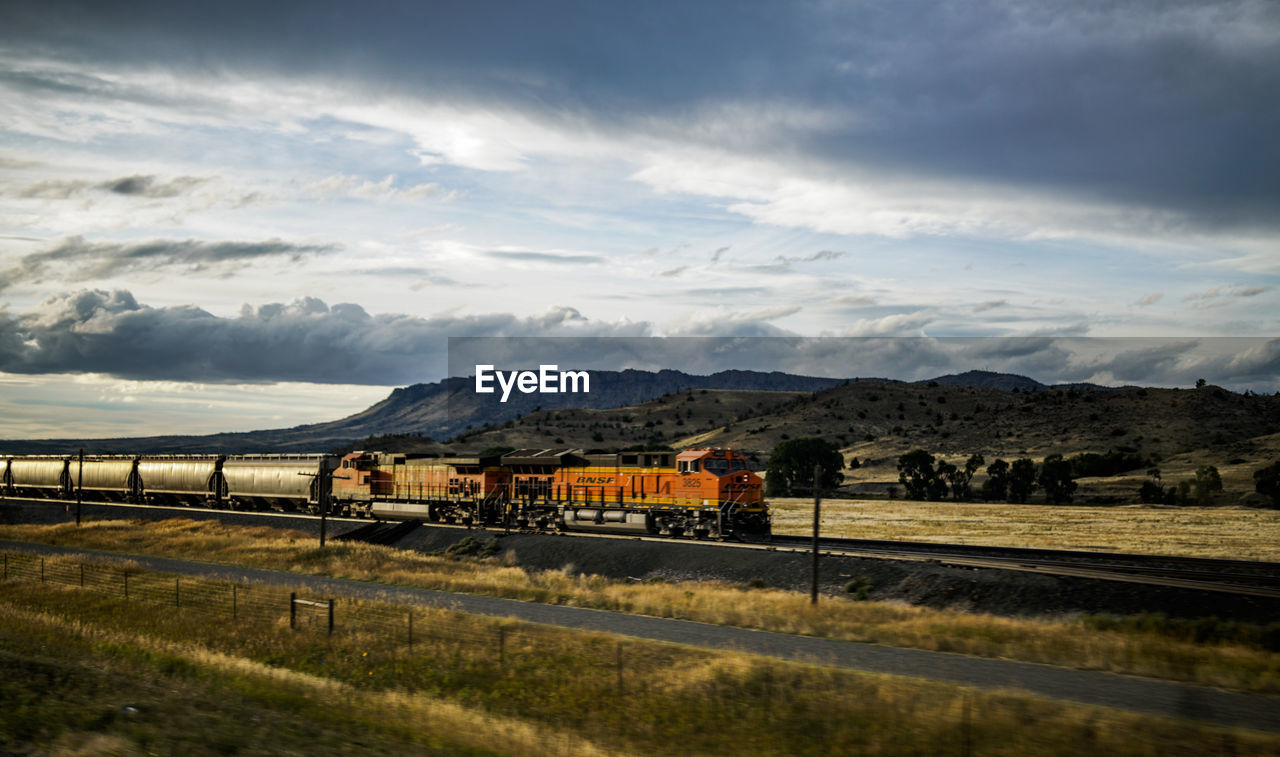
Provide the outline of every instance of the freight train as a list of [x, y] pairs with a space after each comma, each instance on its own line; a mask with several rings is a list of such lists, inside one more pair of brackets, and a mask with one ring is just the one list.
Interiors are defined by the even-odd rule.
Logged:
[[501, 455], [450, 456], [358, 451], [339, 457], [316, 455], [186, 456], [97, 456], [80, 461], [78, 457], [3, 457], [0, 490], [3, 496], [66, 499], [79, 495], [89, 501], [200, 505], [222, 508], [319, 512], [327, 499], [330, 514], [541, 530], [591, 531], [704, 538], [745, 538], [769, 535], [770, 515], [759, 476], [749, 470], [741, 451], [722, 449], [691, 449], [680, 452], [590, 452], [578, 449], [520, 449]]

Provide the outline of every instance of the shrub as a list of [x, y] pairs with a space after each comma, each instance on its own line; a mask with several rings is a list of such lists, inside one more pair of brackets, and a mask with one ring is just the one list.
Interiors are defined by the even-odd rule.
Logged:
[[869, 599], [869, 594], [873, 584], [867, 576], [861, 575], [848, 582], [844, 588], [845, 592], [851, 595], [854, 600], [863, 601]]
[[1255, 481], [1255, 491], [1270, 498], [1274, 507], [1280, 507], [1280, 461], [1276, 461], [1270, 465], [1254, 472], [1253, 477]]

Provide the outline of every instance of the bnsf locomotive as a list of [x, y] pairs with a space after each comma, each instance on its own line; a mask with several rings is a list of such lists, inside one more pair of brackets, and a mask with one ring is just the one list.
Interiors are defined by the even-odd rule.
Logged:
[[762, 496], [761, 479], [749, 470], [741, 452], [722, 449], [693, 449], [680, 452], [596, 453], [573, 449], [525, 449], [499, 456], [445, 457], [399, 453], [353, 452], [337, 460], [319, 455], [270, 456], [120, 457], [86, 459], [82, 469], [77, 458], [17, 457], [3, 461], [3, 492], [8, 496], [71, 498], [78, 487], [86, 498], [106, 501], [199, 504], [233, 508], [319, 511], [324, 482], [331, 477], [330, 513], [543, 530], [569, 530], [718, 538], [768, 535], [770, 527], [769, 510]]

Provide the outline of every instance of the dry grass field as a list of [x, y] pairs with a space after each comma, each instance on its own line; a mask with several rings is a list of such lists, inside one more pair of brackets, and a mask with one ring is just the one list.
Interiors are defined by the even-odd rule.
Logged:
[[[339, 629], [329, 637], [310, 625], [292, 630], [283, 614], [226, 617], [225, 606], [185, 604], [181, 608], [116, 592], [11, 578], [0, 586], [0, 752], [19, 754], [291, 754], [732, 755], [923, 754], [1062, 755], [1082, 753], [1139, 755], [1270, 754], [1280, 748], [1277, 735], [1209, 727], [1019, 695], [785, 662], [470, 616], [443, 610], [416, 610], [423, 632], [411, 648], [376, 619], [407, 609], [382, 603], [343, 601]], [[220, 587], [188, 579], [191, 594]]]
[[[1237, 507], [1067, 506], [989, 504], [895, 500], [831, 500], [822, 502], [822, 532], [830, 536], [1025, 547], [1145, 553], [1271, 561], [1280, 561], [1280, 511]], [[806, 535], [812, 532], [812, 499], [774, 498], [771, 502], [776, 533]]]
[[1236, 624], [1229, 635], [1213, 642], [1198, 641], [1182, 627], [1106, 628], [1087, 617], [1020, 618], [911, 606], [900, 603], [833, 598], [814, 606], [802, 592], [750, 588], [718, 582], [644, 583], [619, 582], [567, 570], [529, 571], [505, 564], [502, 554], [485, 560], [453, 559], [364, 544], [334, 545], [321, 549], [302, 533], [176, 519], [158, 522], [98, 520], [78, 529], [70, 523], [52, 526], [0, 525], [0, 538], [107, 550], [123, 553], [160, 555], [396, 584], [684, 619], [765, 630], [1003, 658], [1164, 678], [1266, 693], [1280, 692], [1280, 656], [1264, 638], [1276, 629]]

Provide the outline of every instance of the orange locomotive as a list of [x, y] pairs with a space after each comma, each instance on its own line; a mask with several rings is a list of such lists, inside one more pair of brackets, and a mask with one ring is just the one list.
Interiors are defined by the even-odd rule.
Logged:
[[501, 525], [523, 528], [578, 530], [705, 537], [768, 535], [770, 514], [762, 495], [762, 480], [748, 469], [744, 455], [732, 449], [693, 449], [680, 452], [640, 452], [600, 453], [571, 449], [526, 449], [489, 457], [431, 457], [402, 454], [355, 452], [343, 457], [334, 478], [333, 495], [337, 509], [383, 517]]

